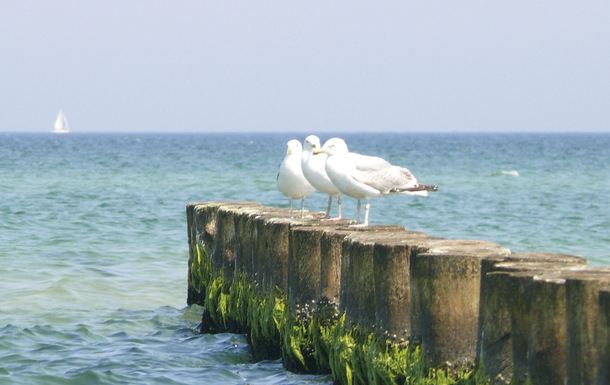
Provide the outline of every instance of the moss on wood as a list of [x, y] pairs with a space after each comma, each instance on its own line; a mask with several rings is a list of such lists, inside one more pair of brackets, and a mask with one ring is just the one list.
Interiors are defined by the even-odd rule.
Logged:
[[205, 249], [192, 243], [189, 264], [189, 289], [203, 300], [204, 314], [200, 331], [207, 333], [222, 332], [247, 333], [254, 360], [277, 359], [281, 357], [286, 369], [298, 373], [332, 374], [336, 384], [347, 385], [374, 384], [456, 384], [473, 385], [490, 383], [482, 371], [462, 371], [455, 375], [450, 375], [448, 369], [426, 369], [425, 360], [419, 345], [402, 340], [398, 341], [389, 336], [376, 333], [365, 333], [348, 325], [344, 316], [339, 316], [336, 308], [328, 300], [297, 307], [297, 314], [293, 316], [286, 298], [279, 290], [272, 290], [267, 294], [261, 295], [248, 280], [245, 274], [237, 272], [230, 283], [222, 272], [214, 269]]

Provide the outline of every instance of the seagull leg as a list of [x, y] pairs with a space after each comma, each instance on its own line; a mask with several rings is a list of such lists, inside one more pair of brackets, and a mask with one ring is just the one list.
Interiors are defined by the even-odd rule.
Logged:
[[337, 220], [341, 220], [342, 218], [342, 196], [340, 193], [338, 196], [338, 215]]
[[301, 218], [305, 217], [304, 216], [304, 202], [305, 198], [302, 198], [301, 209]]
[[329, 195], [329, 200], [327, 212], [326, 217], [321, 220], [330, 221], [338, 221], [342, 219], [341, 210], [341, 204], [342, 200], [340, 195], [337, 196], [338, 206], [338, 217], [334, 218], [330, 218], [330, 214], [332, 203], [332, 196]]
[[330, 217], [330, 212], [332, 204], [332, 195], [329, 195], [329, 197], [327, 211], [325, 218], [325, 219], [329, 219]]
[[369, 217], [370, 203], [367, 199], [367, 202], [365, 208], [365, 216], [364, 225], [365, 227], [368, 226], [369, 222]]
[[290, 218], [294, 217], [293, 216], [293, 205], [292, 198], [289, 198], [290, 206]]
[[357, 224], [348, 226], [351, 228], [360, 228], [367, 227], [368, 225], [368, 220], [370, 204], [367, 198], [367, 203], [365, 207], [365, 219], [364, 223], [360, 223], [361, 199], [358, 199], [357, 212], [358, 210], [357, 220]]

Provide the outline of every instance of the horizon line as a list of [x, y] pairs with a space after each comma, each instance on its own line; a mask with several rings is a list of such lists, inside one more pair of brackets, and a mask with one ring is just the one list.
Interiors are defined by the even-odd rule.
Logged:
[[[610, 134], [610, 131], [329, 131], [328, 134]], [[318, 130], [285, 132], [277, 131], [227, 131], [223, 132], [219, 131], [71, 131], [68, 133], [64, 133], [59, 136], [69, 136], [72, 134], [80, 135], [81, 134], [220, 134], [291, 134], [309, 134]], [[51, 131], [0, 131], [0, 134], [58, 134]]]

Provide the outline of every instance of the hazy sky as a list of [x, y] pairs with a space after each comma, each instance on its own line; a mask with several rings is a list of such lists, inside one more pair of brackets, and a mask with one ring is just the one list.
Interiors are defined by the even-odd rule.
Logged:
[[0, 131], [50, 132], [60, 107], [65, 111], [73, 132], [163, 132], [286, 131], [310, 132], [333, 131], [465, 132], [568, 131], [610, 132], [610, 1], [601, 1], [286, 1], [21, 1], [2, 1], [0, 5]]

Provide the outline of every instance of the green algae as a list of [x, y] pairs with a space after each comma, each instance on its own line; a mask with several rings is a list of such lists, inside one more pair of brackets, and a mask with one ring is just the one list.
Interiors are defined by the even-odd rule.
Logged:
[[223, 272], [214, 269], [205, 249], [197, 245], [192, 245], [189, 261], [189, 288], [200, 295], [204, 300], [203, 306], [212, 325], [202, 329], [223, 332], [247, 333], [252, 349], [253, 358], [257, 360], [282, 358], [286, 370], [298, 373], [332, 374], [337, 384], [346, 385], [377, 384], [416, 384], [421, 385], [444, 384], [458, 384], [469, 385], [488, 384], [489, 380], [482, 369], [475, 371], [462, 370], [456, 374], [443, 369], [427, 369], [421, 347], [416, 344], [402, 341], [395, 341], [377, 333], [366, 333], [347, 324], [344, 316], [339, 316], [333, 304], [323, 301], [299, 308], [296, 315], [292, 313], [286, 297], [277, 289], [261, 295], [242, 272], [236, 272], [232, 281], [226, 280]]

